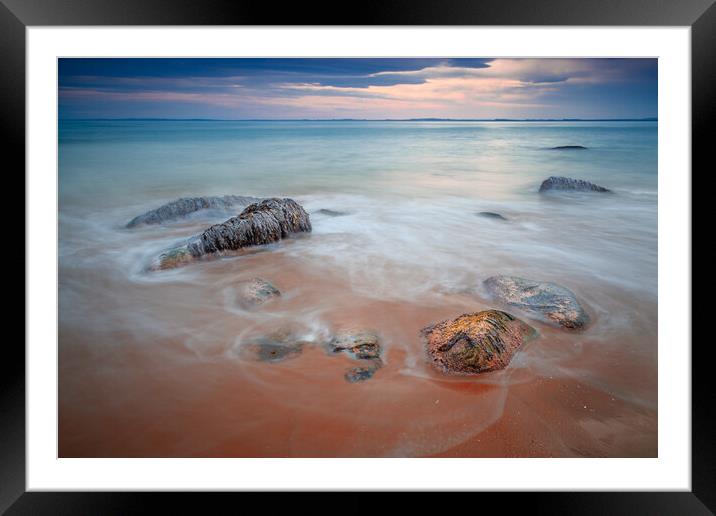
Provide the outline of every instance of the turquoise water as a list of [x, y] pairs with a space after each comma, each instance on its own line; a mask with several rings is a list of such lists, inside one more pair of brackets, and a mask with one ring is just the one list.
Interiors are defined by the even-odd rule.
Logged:
[[[392, 248], [395, 255], [379, 254], [386, 261], [422, 260], [421, 239], [429, 239], [447, 254], [427, 257], [430, 261], [440, 258], [453, 265], [467, 258], [461, 249], [479, 251], [482, 264], [498, 263], [505, 256], [529, 259], [530, 269], [552, 267], [574, 271], [579, 277], [594, 276], [656, 295], [657, 191], [657, 122], [285, 122], [175, 121], [60, 121], [59, 184], [60, 214], [66, 218], [89, 216], [89, 221], [117, 228], [139, 213], [182, 196], [215, 195], [292, 196], [311, 209], [330, 208], [351, 212], [351, 217], [328, 219], [317, 225], [314, 233], [338, 232], [371, 238], [373, 249], [360, 248], [364, 254]], [[588, 180], [616, 191], [614, 196], [575, 195], [547, 196], [535, 194], [542, 180], [553, 174]], [[501, 226], [475, 218], [475, 211], [497, 211], [514, 220], [513, 224]], [[549, 150], [559, 145], [584, 145], [588, 150]], [[311, 252], [324, 252], [317, 241]], [[328, 248], [324, 254], [336, 255]]]
[[[337, 193], [421, 197], [469, 194], [491, 199], [527, 198], [544, 177], [554, 174], [589, 179], [629, 193], [657, 193], [657, 122], [500, 123], [496, 122], [237, 122], [206, 121], [60, 121], [60, 198], [83, 204], [77, 197], [102, 195], [101, 205], [121, 206], [129, 200], [150, 202], [179, 195], [236, 192], [259, 195], [298, 195]], [[589, 147], [588, 152], [544, 151], [557, 145], [581, 145]]]
[[[655, 448], [654, 434], [643, 431], [642, 422], [655, 425], [657, 353], [657, 122], [356, 122], [106, 121], [59, 121], [59, 291], [60, 349], [82, 349], [78, 356], [61, 360], [65, 378], [81, 378], [83, 370], [110, 371], [100, 381], [121, 377], [127, 350], [170, 341], [204, 360], [233, 360], [244, 336], [289, 322], [303, 329], [308, 340], [325, 338], [337, 325], [356, 322], [375, 328], [384, 338], [386, 366], [370, 382], [379, 390], [382, 381], [395, 382], [382, 399], [403, 407], [411, 389], [425, 388], [444, 404], [456, 393], [424, 380], [434, 374], [425, 363], [418, 330], [429, 322], [492, 306], [481, 281], [497, 273], [559, 283], [573, 290], [594, 321], [584, 334], [568, 334], [540, 326], [541, 339], [517, 355], [509, 369], [542, 378], [573, 378], [605, 394], [615, 405], [609, 418], [640, 423], [591, 428], [618, 428], [622, 434], [596, 437], [594, 443], [643, 436], [650, 454]], [[196, 263], [171, 271], [147, 273], [147, 266], [162, 251], [236, 213], [203, 213], [169, 224], [128, 229], [123, 226], [137, 215], [181, 196], [222, 195], [291, 196], [310, 212], [313, 230], [309, 235], [268, 247], [264, 252]], [[274, 308], [247, 314], [234, 307], [233, 281], [259, 275], [270, 280], [284, 292]], [[537, 194], [541, 182], [553, 174], [588, 180], [613, 190], [614, 194]], [[473, 436], [500, 416], [511, 376], [500, 377], [505, 391], [460, 416]], [[407, 455], [436, 452], [461, 439], [440, 429], [458, 416], [435, 421], [435, 442], [425, 438]], [[244, 375], [266, 395], [280, 395], [281, 382], [264, 378], [266, 368]], [[312, 380], [295, 391], [342, 392], [343, 386]], [[66, 407], [76, 407], [90, 387], [78, 383], [63, 399]], [[150, 356], [164, 367], [186, 355], [165, 349]], [[333, 374], [330, 361], [314, 371], [342, 383], [342, 369]], [[586, 447], [590, 454], [630, 454], [630, 450]], [[305, 376], [308, 364], [300, 359], [282, 366]], [[508, 221], [478, 217], [480, 210], [501, 213]], [[562, 145], [583, 145], [587, 150], [550, 150]], [[322, 208], [346, 213], [338, 218], [320, 213]]]

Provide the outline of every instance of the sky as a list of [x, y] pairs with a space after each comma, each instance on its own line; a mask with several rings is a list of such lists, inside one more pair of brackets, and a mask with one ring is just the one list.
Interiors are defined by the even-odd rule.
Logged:
[[324, 119], [493, 118], [641, 118], [657, 116], [657, 59], [637, 59], [379, 58], [284, 58], [186, 59], [164, 58], [61, 58], [59, 62], [59, 118], [206, 118], [229, 119]]

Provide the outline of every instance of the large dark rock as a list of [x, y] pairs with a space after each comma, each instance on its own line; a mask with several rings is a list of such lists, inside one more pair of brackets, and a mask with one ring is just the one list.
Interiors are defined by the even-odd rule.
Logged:
[[562, 146], [556, 146], [551, 148], [551, 150], [586, 150], [587, 148], [583, 146], [579, 145], [566, 145]]
[[153, 269], [166, 269], [173, 268], [203, 256], [228, 251], [238, 250], [247, 247], [272, 243], [298, 232], [310, 232], [312, 228], [308, 213], [294, 200], [273, 198], [264, 200], [250, 205], [238, 215], [220, 224], [213, 225], [199, 235], [191, 238], [184, 244], [162, 253], [151, 267]]
[[498, 275], [489, 278], [483, 282], [488, 291], [497, 299], [506, 304], [517, 308], [530, 315], [536, 319], [549, 324], [569, 329], [580, 329], [586, 326], [589, 321], [588, 315], [570, 290], [557, 284], [546, 282], [539, 282], [518, 277]]
[[240, 282], [237, 286], [238, 302], [242, 307], [247, 309], [256, 307], [263, 304], [272, 299], [281, 295], [280, 291], [272, 284], [265, 279], [256, 277], [249, 280]]
[[190, 214], [201, 210], [214, 209], [219, 209], [226, 210], [234, 208], [242, 208], [261, 200], [254, 197], [228, 195], [226, 196], [215, 196], [203, 197], [181, 198], [149, 211], [132, 219], [125, 227], [130, 228], [145, 224], [158, 224], [185, 217]]
[[203, 232], [196, 241], [190, 242], [188, 246], [192, 254], [196, 256], [228, 250], [237, 250], [248, 246], [261, 245], [275, 242], [297, 232], [310, 232], [312, 228], [308, 213], [295, 201], [287, 198], [281, 199], [273, 198], [249, 205], [241, 214], [228, 220], [223, 223], [212, 226]]
[[426, 341], [426, 350], [434, 366], [447, 373], [474, 374], [504, 369], [525, 341], [536, 336], [536, 331], [530, 326], [508, 313], [496, 310], [487, 310], [481, 312], [465, 314], [451, 320], [446, 320], [424, 328], [421, 332]]
[[555, 191], [570, 191], [593, 192], [610, 192], [612, 191], [587, 181], [558, 176], [552, 176], [543, 181], [539, 189], [539, 192]]

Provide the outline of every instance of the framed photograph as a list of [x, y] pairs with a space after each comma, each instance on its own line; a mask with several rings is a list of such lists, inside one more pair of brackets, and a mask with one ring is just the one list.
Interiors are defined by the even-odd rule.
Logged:
[[0, 11], [7, 151], [24, 171], [26, 339], [4, 361], [0, 507], [9, 513], [134, 513], [140, 491], [527, 491], [544, 513], [571, 512], [710, 514], [716, 506], [711, 387], [704, 351], [692, 344], [691, 272], [692, 168], [705, 166], [706, 132], [713, 110], [716, 9], [709, 0], [674, 6], [645, 2], [509, 2], [383, 5], [320, 25], [305, 6], [276, 13], [221, 2], [199, 6], [165, 2], [3, 2]]

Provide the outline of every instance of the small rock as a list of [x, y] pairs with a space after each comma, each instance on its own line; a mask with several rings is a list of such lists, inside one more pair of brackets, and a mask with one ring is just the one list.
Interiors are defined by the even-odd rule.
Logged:
[[367, 367], [358, 367], [349, 369], [344, 376], [348, 382], [353, 383], [371, 378], [379, 368], [383, 365], [380, 357], [382, 350], [379, 337], [373, 330], [359, 329], [345, 329], [336, 333], [334, 337], [327, 343], [327, 347], [330, 352], [335, 353], [347, 352], [353, 358], [357, 360], [367, 361], [372, 364]]
[[161, 263], [161, 269], [166, 270], [175, 268], [190, 262], [195, 259], [186, 247], [178, 247], [170, 250], [160, 255], [159, 259], [159, 263]]
[[329, 209], [320, 209], [315, 213], [317, 213], [329, 216], [334, 217], [344, 216], [347, 215], [347, 212], [337, 211]]
[[281, 295], [280, 291], [272, 284], [265, 279], [256, 277], [250, 280], [241, 282], [237, 285], [238, 295], [238, 301], [241, 306], [245, 308], [252, 308], [263, 304], [271, 299]]
[[551, 148], [551, 150], [586, 150], [587, 148], [583, 146], [579, 145], [567, 145], [563, 146], [556, 146]]
[[350, 383], [354, 383], [372, 378], [376, 371], [377, 367], [368, 368], [362, 367], [357, 367], [348, 370], [343, 377]]
[[542, 182], [538, 192], [544, 192], [553, 190], [566, 191], [581, 191], [586, 192], [590, 191], [595, 192], [610, 192], [612, 191], [587, 181], [559, 176], [552, 176]]
[[248, 343], [243, 345], [241, 351], [243, 356], [249, 359], [268, 362], [276, 362], [288, 359], [295, 358], [301, 354], [305, 342], [286, 330], [280, 330], [270, 335], [256, 338]]
[[498, 275], [491, 277], [484, 281], [484, 285], [491, 294], [501, 301], [534, 316], [538, 320], [552, 325], [570, 329], [580, 329], [587, 325], [589, 321], [588, 315], [570, 290], [557, 284], [546, 282], [539, 282], [518, 277]]
[[330, 351], [336, 353], [346, 351], [354, 358], [359, 359], [372, 359], [379, 358], [381, 352], [381, 348], [379, 338], [377, 334], [371, 330], [353, 329], [346, 329], [338, 332], [328, 343], [328, 347]]
[[487, 218], [490, 218], [500, 220], [507, 220], [505, 217], [500, 214], [493, 212], [488, 212], [482, 211], [484, 212], [480, 212], [476, 213], [476, 215]]
[[481, 312], [465, 314], [451, 320], [446, 320], [424, 328], [421, 332], [426, 340], [426, 350], [433, 364], [445, 373], [474, 374], [497, 370], [505, 368], [525, 341], [536, 336], [536, 330], [510, 314], [497, 310], [487, 310]]

